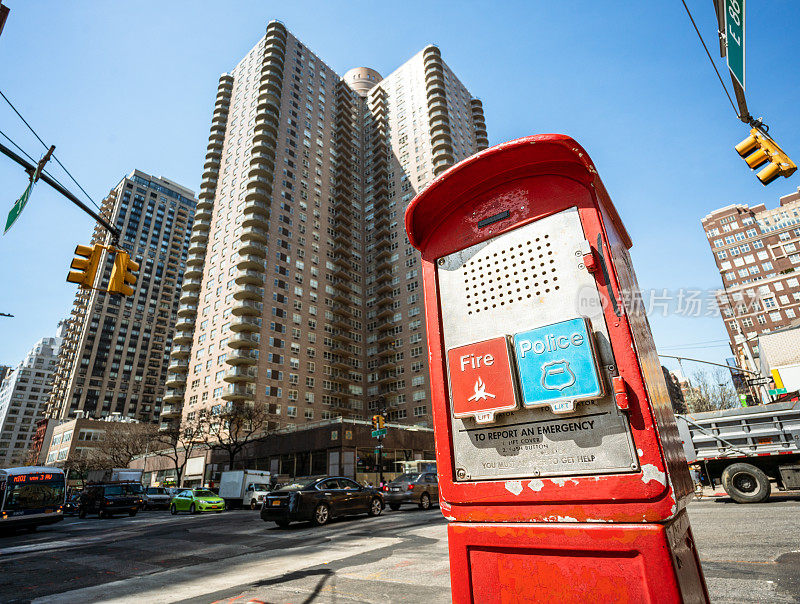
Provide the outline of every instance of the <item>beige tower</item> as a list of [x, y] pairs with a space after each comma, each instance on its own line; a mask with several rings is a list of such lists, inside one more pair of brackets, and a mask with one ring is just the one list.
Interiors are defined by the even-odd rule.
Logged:
[[361, 66], [340, 77], [277, 22], [271, 22], [263, 39], [220, 81], [187, 265], [165, 401], [171, 406], [164, 420], [196, 417], [201, 409], [219, 410], [231, 402], [258, 401], [268, 404], [271, 428], [341, 416], [363, 418], [373, 409], [384, 408], [397, 420], [428, 425], [429, 415], [427, 373], [418, 257], [406, 240], [401, 217], [411, 197], [444, 169], [487, 145], [482, 109], [445, 65], [435, 47], [428, 47], [384, 80], [377, 71]]
[[[155, 177], [135, 169], [117, 185], [102, 202], [101, 213], [122, 232], [121, 246], [128, 250], [140, 267], [134, 295], [129, 297], [105, 293], [113, 265], [107, 253], [103, 254], [94, 290], [78, 289], [60, 352], [47, 412], [50, 418], [68, 419], [80, 412], [86, 417], [118, 416], [144, 421], [156, 421], [164, 410], [162, 404], [172, 339], [196, 200], [193, 192], [163, 177]], [[98, 225], [91, 243], [104, 243], [107, 235]]]

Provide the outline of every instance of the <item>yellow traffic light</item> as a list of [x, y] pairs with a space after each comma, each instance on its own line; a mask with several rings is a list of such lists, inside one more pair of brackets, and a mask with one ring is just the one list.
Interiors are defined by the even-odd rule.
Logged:
[[768, 163], [770, 164], [757, 173], [757, 177], [765, 186], [780, 176], [788, 177], [796, 171], [797, 167], [772, 138], [753, 127], [750, 132], [750, 136], [736, 146], [735, 149], [740, 156], [744, 158], [750, 168], [754, 169]]
[[373, 430], [377, 430], [379, 425], [379, 415], [373, 415], [372, 418], [372, 424]]
[[101, 245], [77, 245], [75, 251], [76, 258], [71, 261], [70, 268], [77, 269], [69, 272], [67, 278], [67, 282], [78, 283], [81, 287], [90, 288], [93, 286], [103, 248]]
[[378, 415], [378, 429], [384, 429], [385, 427], [385, 419], [383, 415]]
[[117, 250], [111, 275], [108, 288], [108, 293], [121, 294], [127, 296], [133, 295], [134, 290], [131, 286], [135, 285], [138, 276], [133, 274], [139, 270], [139, 264], [130, 259], [130, 255], [126, 252], [121, 250]]

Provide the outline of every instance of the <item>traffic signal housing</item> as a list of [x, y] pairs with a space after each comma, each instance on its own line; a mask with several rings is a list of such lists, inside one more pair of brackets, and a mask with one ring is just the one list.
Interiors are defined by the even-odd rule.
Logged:
[[796, 171], [797, 167], [773, 139], [756, 128], [752, 128], [747, 138], [734, 147], [738, 154], [743, 157], [752, 170], [768, 163], [768, 165], [757, 173], [757, 178], [765, 186], [780, 176], [788, 177]]
[[372, 416], [372, 426], [373, 430], [375, 430], [379, 429], [379, 418], [381, 418], [381, 416], [376, 414]]
[[129, 253], [118, 249], [115, 256], [114, 263], [108, 287], [108, 293], [119, 294], [126, 296], [130, 296], [134, 294], [134, 290], [131, 286], [135, 285], [138, 277], [134, 273], [139, 271], [139, 264], [131, 260]]
[[378, 428], [376, 429], [384, 429], [385, 427], [385, 419], [383, 415], [378, 415]]
[[68, 271], [67, 281], [78, 284], [84, 288], [90, 288], [93, 286], [103, 248], [103, 246], [94, 244], [96, 245], [77, 245], [75, 251], [76, 258], [71, 261], [70, 268], [77, 270]]

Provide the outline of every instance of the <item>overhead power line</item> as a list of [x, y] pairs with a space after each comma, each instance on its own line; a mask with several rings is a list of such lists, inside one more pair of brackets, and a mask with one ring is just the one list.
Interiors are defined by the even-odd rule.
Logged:
[[696, 33], [701, 42], [702, 45], [725, 93], [734, 110], [735, 114], [740, 118], [742, 117], [739, 112], [721, 76], [701, 34], [685, 1], [686, 0], [681, 0], [684, 7], [690, 19]]
[[[8, 141], [21, 153], [30, 160], [33, 164], [37, 164], [39, 161], [33, 158], [12, 139], [1, 130], [0, 129], [0, 134]], [[63, 184], [54, 177], [46, 169], [41, 171], [64, 189]]]
[[[49, 147], [37, 133], [1, 90], [0, 91], [0, 95], [28, 128], [45, 148], [48, 149]], [[102, 210], [100, 207], [93, 199], [60, 161], [57, 156], [53, 155], [53, 158], [75, 184], [98, 210]], [[18, 149], [20, 148], [11, 141]]]

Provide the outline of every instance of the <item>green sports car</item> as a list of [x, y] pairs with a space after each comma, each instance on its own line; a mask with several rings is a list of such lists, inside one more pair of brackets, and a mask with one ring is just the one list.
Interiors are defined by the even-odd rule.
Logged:
[[170, 512], [174, 515], [181, 511], [187, 511], [192, 514], [205, 511], [214, 511], [218, 513], [225, 510], [225, 500], [214, 493], [206, 489], [188, 489], [179, 492], [170, 500]]

